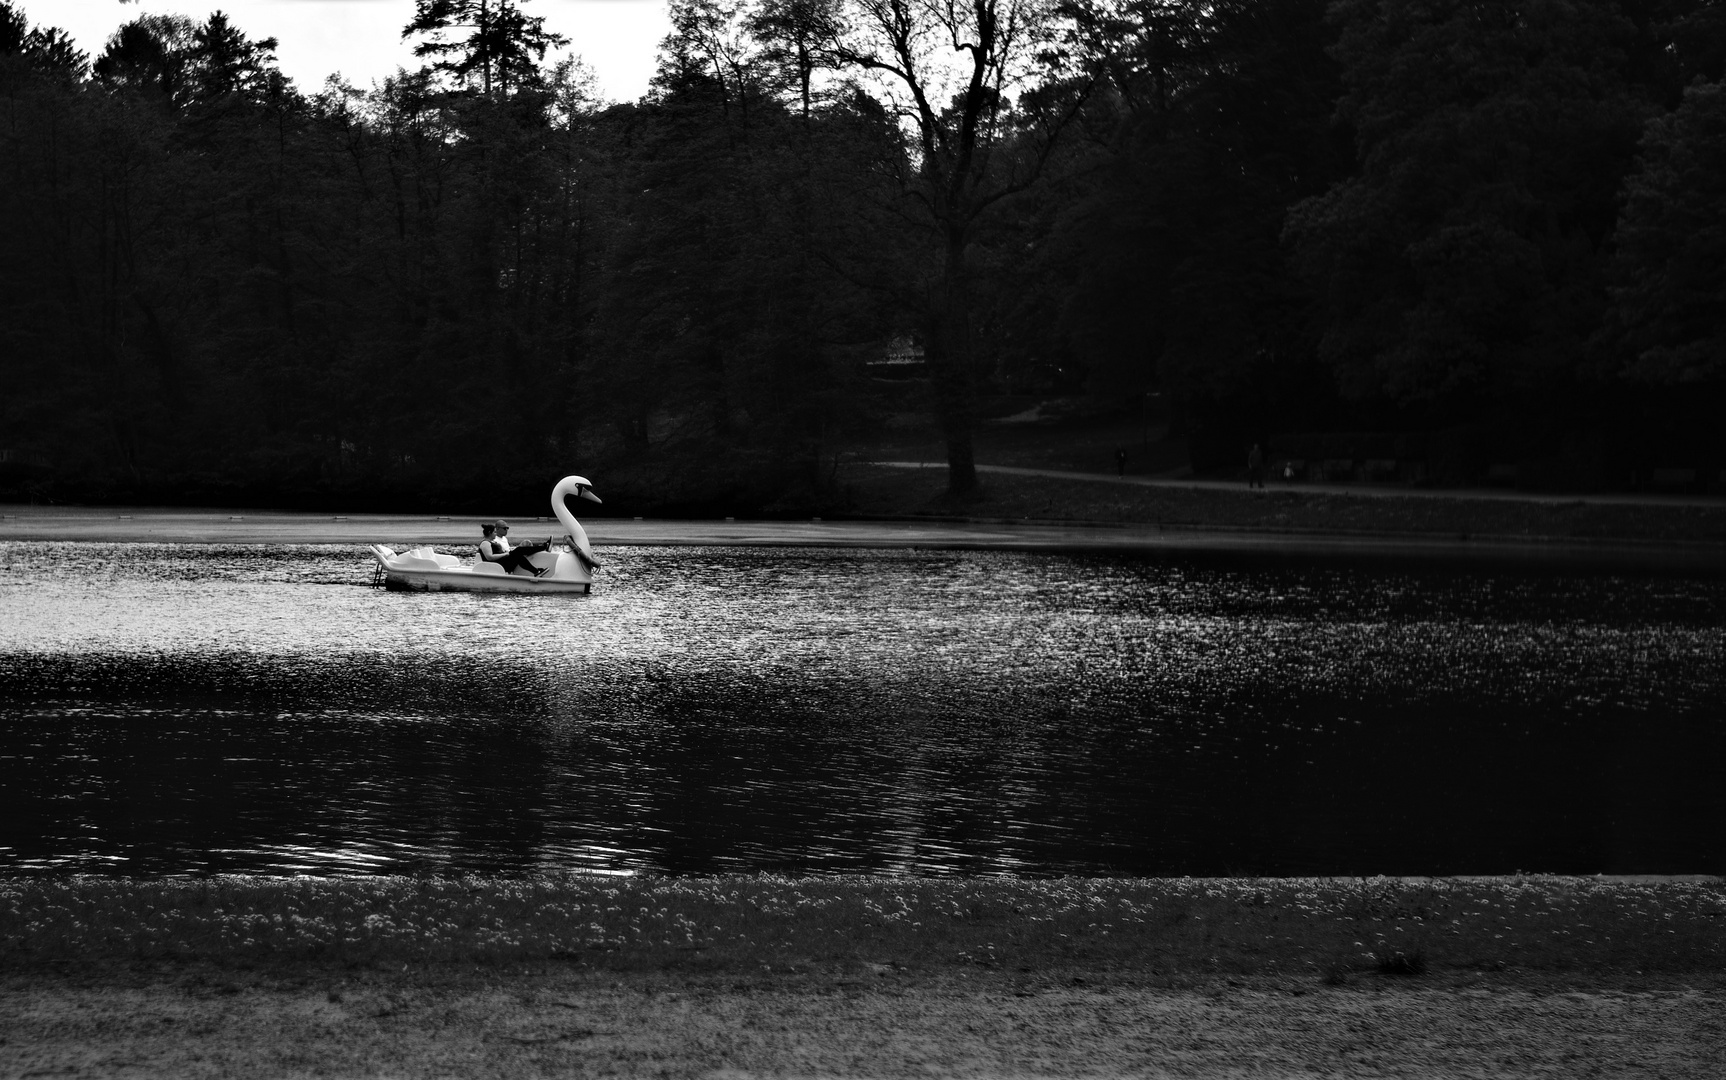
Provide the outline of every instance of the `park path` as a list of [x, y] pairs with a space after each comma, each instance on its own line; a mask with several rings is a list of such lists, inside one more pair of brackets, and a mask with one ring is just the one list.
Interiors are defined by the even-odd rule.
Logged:
[[[1197, 553], [1244, 556], [1321, 556], [1351, 559], [1418, 559], [1608, 569], [1647, 568], [1717, 573], [1722, 569], [1718, 545], [1586, 540], [1573, 541], [1484, 536], [1303, 533], [1149, 523], [1072, 523], [993, 520], [875, 520], [737, 521], [598, 518], [584, 523], [592, 542], [601, 546], [772, 546]], [[380, 514], [333, 515], [287, 511], [230, 511], [156, 508], [25, 507], [0, 505], [0, 545], [57, 541], [109, 543], [352, 544], [386, 543], [397, 549], [423, 543], [460, 547], [473, 543], [475, 518]], [[516, 518], [516, 528], [524, 539], [554, 534], [558, 526], [547, 518]], [[26, 558], [25, 548], [14, 546], [6, 559]]]
[[[1726, 504], [1726, 497], [1684, 494], [1634, 493], [1554, 494], [1490, 488], [1444, 489], [1364, 484], [1326, 484], [1272, 480], [1265, 490], [1334, 496], [1393, 497], [1503, 501], [1543, 504], [1574, 504], [1720, 507]], [[1241, 491], [1245, 482], [1159, 476], [1132, 475], [978, 464], [979, 473], [1111, 483], [1152, 488]], [[859, 463], [890, 468], [947, 470], [946, 462], [873, 460]]]
[[[1392, 560], [1420, 559], [1496, 565], [1567, 566], [1575, 570], [1686, 572], [1719, 575], [1726, 567], [1718, 544], [1449, 534], [1391, 534], [1287, 531], [1180, 524], [1055, 522], [995, 519], [948, 519], [744, 521], [596, 518], [584, 523], [592, 542], [601, 546], [726, 546], [845, 547], [1194, 554]], [[470, 546], [477, 531], [477, 517], [382, 514], [334, 515], [293, 511], [0, 505], [0, 575], [27, 556], [28, 544], [44, 542], [254, 544], [388, 544], [398, 550], [416, 544]], [[559, 525], [547, 518], [517, 517], [515, 523], [524, 540], [554, 535]], [[1015, 469], [1013, 473], [1083, 480], [1122, 481], [1108, 475]]]

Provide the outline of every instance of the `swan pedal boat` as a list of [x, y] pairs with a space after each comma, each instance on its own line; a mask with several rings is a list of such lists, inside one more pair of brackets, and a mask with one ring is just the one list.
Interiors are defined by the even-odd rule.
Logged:
[[569, 540], [570, 550], [533, 553], [527, 561], [548, 571], [538, 577], [525, 571], [509, 572], [496, 562], [487, 562], [476, 555], [466, 558], [434, 552], [430, 545], [420, 545], [398, 552], [384, 544], [369, 545], [386, 588], [426, 591], [476, 591], [533, 594], [590, 594], [595, 570], [599, 567], [584, 529], [565, 506], [564, 497], [571, 494], [600, 503], [585, 477], [567, 476], [554, 487], [551, 498], [552, 507]]

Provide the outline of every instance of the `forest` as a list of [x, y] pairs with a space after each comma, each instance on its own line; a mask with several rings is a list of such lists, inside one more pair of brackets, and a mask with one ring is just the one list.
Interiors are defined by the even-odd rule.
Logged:
[[[276, 41], [251, 37], [225, 15], [142, 15], [118, 26], [98, 56], [0, 4], [0, 500], [383, 508], [459, 507], [584, 471], [626, 512], [769, 511], [831, 505], [834, 461], [869, 445], [889, 413], [914, 398], [944, 446], [954, 495], [976, 490], [975, 431], [996, 400], [1062, 394], [1129, 406], [1155, 394], [1200, 475], [1237, 466], [1248, 443], [1317, 444], [1339, 432], [1395, 441], [1429, 484], [1479, 484], [1491, 462], [1520, 461], [1520, 484], [1554, 490], [1620, 490], [1676, 468], [1713, 491], [1726, 464], [1726, 5], [1704, 0], [674, 0], [651, 91], [638, 102], [603, 101], [579, 61], [546, 62], [556, 38], [526, 0], [419, 0], [408, 37], [425, 65], [370, 86], [297, 87], [276, 68]], [[920, 357], [914, 380], [878, 378], [892, 351]]]

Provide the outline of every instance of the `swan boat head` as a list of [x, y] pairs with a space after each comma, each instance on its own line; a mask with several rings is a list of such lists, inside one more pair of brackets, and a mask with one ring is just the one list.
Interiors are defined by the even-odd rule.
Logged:
[[569, 475], [559, 481], [552, 491], [551, 502], [553, 510], [569, 538], [575, 554], [589, 572], [598, 567], [598, 562], [593, 555], [592, 548], [585, 531], [566, 506], [566, 497], [572, 494], [596, 503], [603, 501], [592, 491], [591, 482], [583, 476]]
[[587, 478], [577, 475], [565, 476], [554, 488], [552, 498], [554, 505], [560, 504], [562, 499], [571, 494], [590, 500], [596, 503], [602, 503], [601, 499], [593, 492], [591, 483]]

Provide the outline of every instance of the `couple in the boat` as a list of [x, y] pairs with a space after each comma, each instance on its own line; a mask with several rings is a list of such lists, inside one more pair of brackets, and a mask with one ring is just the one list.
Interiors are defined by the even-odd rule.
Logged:
[[507, 574], [520, 569], [540, 578], [549, 572], [549, 568], [536, 567], [529, 561], [531, 555], [549, 550], [549, 542], [512, 547], [508, 538], [510, 526], [506, 521], [500, 520], [482, 524], [482, 539], [478, 546], [478, 554], [483, 561], [499, 564]]

